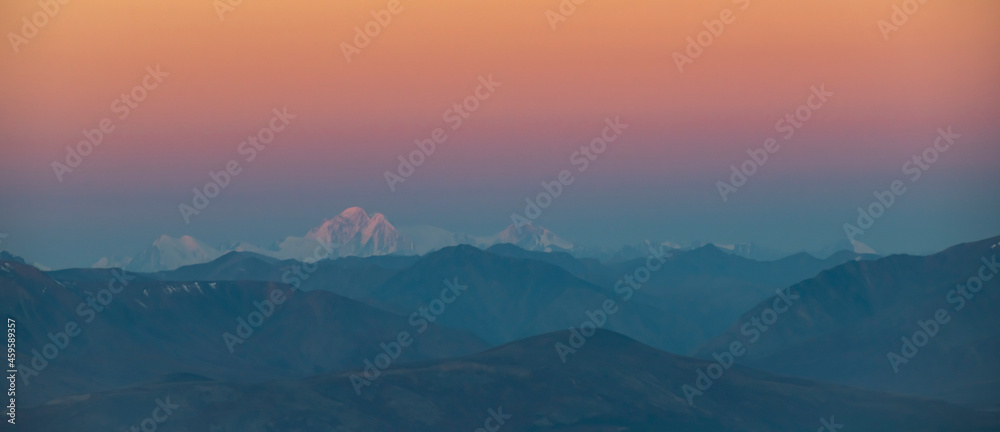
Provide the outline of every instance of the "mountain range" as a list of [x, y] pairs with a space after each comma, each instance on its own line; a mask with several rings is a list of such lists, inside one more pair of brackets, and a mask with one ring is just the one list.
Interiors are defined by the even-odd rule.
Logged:
[[[317, 246], [325, 248], [322, 258], [363, 257], [386, 255], [421, 255], [447, 247], [465, 244], [483, 249], [500, 244], [512, 244], [529, 251], [550, 252], [566, 252], [581, 258], [588, 257], [615, 262], [621, 262], [643, 257], [649, 248], [682, 251], [712, 245], [730, 254], [763, 261], [774, 260], [789, 255], [780, 251], [764, 248], [752, 243], [666, 242], [647, 241], [613, 250], [589, 248], [562, 238], [547, 229], [529, 223], [519, 227], [512, 225], [493, 235], [480, 236], [458, 233], [431, 226], [395, 228], [382, 213], [371, 214], [358, 207], [350, 207], [335, 217], [326, 220], [300, 237], [289, 236], [265, 248], [243, 241], [213, 246], [187, 235], [178, 238], [162, 235], [147, 248], [134, 255], [113, 255], [104, 257], [92, 264], [94, 268], [120, 268], [137, 272], [154, 272], [177, 269], [183, 266], [208, 262], [231, 252], [251, 252], [282, 260], [291, 259], [300, 260], [316, 258]], [[841, 250], [852, 250], [851, 245], [837, 245], [839, 249], [822, 252], [825, 256]]]
[[59, 400], [25, 411], [26, 426], [34, 430], [104, 431], [135, 423], [160, 403], [174, 406], [170, 416], [156, 429], [166, 431], [260, 432], [267, 431], [446, 431], [480, 430], [609, 432], [665, 430], [683, 432], [778, 432], [824, 430], [851, 430], [893, 432], [995, 431], [1000, 424], [1000, 415], [939, 402], [881, 394], [770, 374], [736, 366], [704, 393], [694, 406], [689, 405], [682, 387], [711, 363], [659, 351], [612, 332], [600, 330], [590, 338], [584, 350], [568, 364], [561, 363], [551, 346], [572, 337], [567, 331], [539, 335], [467, 357], [405, 364], [385, 372], [359, 395], [350, 381], [357, 372], [321, 374], [303, 379], [286, 379], [254, 384], [225, 382], [192, 376]]
[[[597, 308], [607, 299], [627, 303], [628, 312], [609, 317], [608, 327], [657, 348], [676, 353], [687, 353], [726, 329], [726, 325], [778, 289], [850, 260], [871, 259], [846, 251], [822, 261], [804, 253], [776, 261], [757, 261], [730, 254], [712, 245], [685, 251], [666, 251], [662, 263], [641, 286], [626, 298], [618, 281], [646, 264], [643, 258], [615, 263], [604, 263], [592, 258], [577, 258], [565, 252], [532, 252], [511, 244], [502, 243], [483, 250], [468, 245], [452, 246], [421, 256], [399, 255], [341, 258], [318, 261], [308, 275], [297, 275], [294, 270], [304, 264], [295, 260], [280, 260], [250, 252], [231, 252], [211, 262], [138, 276], [169, 281], [226, 281], [257, 280], [296, 284], [300, 289], [329, 291], [386, 310], [402, 314], [415, 310], [433, 299], [441, 289], [441, 280], [458, 280], [469, 288], [463, 295], [460, 307], [441, 317], [440, 323], [456, 328], [468, 329], [481, 338], [494, 344], [511, 342], [519, 338], [579, 325], [587, 316], [582, 312]], [[503, 316], [518, 319], [482, 321], [482, 316]], [[50, 273], [63, 280], [69, 270]], [[676, 331], [663, 332], [664, 326]]]
[[[509, 413], [509, 430], [574, 431], [680, 430], [701, 431], [775, 431], [820, 429], [827, 422], [866, 431], [997, 431], [1000, 343], [995, 272], [1000, 237], [954, 246], [933, 255], [879, 257], [843, 251], [823, 259], [802, 253], [771, 261], [751, 260], [711, 244], [690, 250], [650, 247], [645, 258], [603, 261], [561, 251], [541, 252], [501, 242], [484, 249], [468, 245], [450, 246], [421, 255], [347, 256], [313, 262], [277, 258], [250, 251], [232, 251], [210, 261], [152, 273], [90, 268], [43, 271], [7, 256], [0, 263], [0, 312], [17, 321], [18, 405], [29, 430], [125, 430], [166, 397], [181, 408], [158, 430], [449, 430], [476, 429], [491, 411]], [[311, 231], [315, 238], [333, 242], [339, 229], [332, 222], [328, 229]], [[904, 345], [921, 331], [933, 333], [909, 349]], [[742, 353], [725, 358], [735, 342], [742, 342]], [[893, 364], [887, 354], [897, 352], [907, 361]], [[412, 344], [395, 348], [404, 331]], [[943, 308], [950, 313], [948, 321], [937, 318]], [[940, 320], [933, 331], [927, 320]]]
[[[980, 403], [994, 407], [1000, 404], [1000, 316], [996, 312], [1000, 299], [997, 257], [1000, 253], [1000, 236], [990, 239], [958, 245], [929, 256], [895, 255], [872, 261], [848, 261], [788, 287], [784, 293], [765, 299], [732, 322], [727, 330], [695, 351], [698, 356], [709, 358], [733, 342], [757, 339], [738, 363], [777, 373], [844, 384], [873, 390], [938, 398], [965, 403]], [[787, 311], [775, 316], [773, 312], [781, 297], [794, 299]]]
[[155, 240], [150, 247], [133, 256], [111, 256], [102, 258], [92, 265], [96, 268], [112, 268], [117, 267], [136, 272], [153, 272], [176, 269], [183, 266], [208, 262], [231, 252], [251, 252], [278, 259], [316, 259], [317, 245], [327, 251], [321, 254], [321, 258], [333, 258], [350, 256], [363, 257], [385, 255], [419, 255], [450, 246], [467, 244], [484, 247], [499, 243], [510, 243], [536, 250], [545, 251], [559, 250], [572, 251], [575, 246], [543, 228], [529, 225], [518, 229], [512, 226], [493, 236], [481, 237], [454, 233], [438, 228], [426, 226], [398, 229], [380, 213], [370, 214], [358, 207], [351, 207], [334, 217], [324, 221], [301, 237], [290, 236], [265, 248], [245, 242], [237, 242], [214, 247], [187, 235], [176, 238], [164, 235]]
[[[406, 316], [396, 315], [326, 291], [303, 292], [285, 284], [262, 281], [214, 281], [186, 282], [154, 280], [141, 275], [102, 269], [63, 270], [47, 274], [27, 265], [4, 261], [0, 265], [0, 313], [17, 321], [19, 403], [26, 406], [69, 395], [90, 393], [158, 379], [182, 372], [228, 381], [245, 382], [305, 376], [363, 366], [365, 361], [381, 352], [377, 341], [394, 341], [400, 331], [412, 328]], [[480, 351], [488, 345], [466, 331], [443, 328], [431, 322], [400, 357], [400, 361], [451, 357]], [[43, 347], [64, 340], [54, 359]], [[111, 281], [123, 281], [114, 285], [121, 293], [110, 293]], [[259, 324], [250, 316], [255, 313], [265, 315]], [[226, 332], [243, 340], [226, 338]]]

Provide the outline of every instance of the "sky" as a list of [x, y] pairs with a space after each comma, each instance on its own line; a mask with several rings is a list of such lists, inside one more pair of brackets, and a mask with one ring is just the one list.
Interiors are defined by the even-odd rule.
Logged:
[[[191, 235], [211, 244], [242, 240], [264, 245], [306, 231], [353, 205], [384, 214], [396, 226], [428, 225], [480, 235], [498, 232], [565, 169], [574, 179], [533, 222], [577, 243], [612, 247], [643, 240], [750, 242], [789, 251], [818, 249], [845, 240], [845, 223], [857, 224], [859, 206], [867, 208], [898, 179], [906, 188], [856, 239], [882, 253], [925, 253], [1000, 234], [1000, 144], [1000, 3], [990, 0], [929, 1], [909, 13], [893, 9], [910, 2], [874, 0], [769, 1], [759, 0], [583, 2], [549, 0], [245, 1], [232, 6], [225, 0], [67, 2], [48, 16], [35, 0], [14, 0], [0, 5], [0, 28], [9, 43], [0, 52], [0, 247], [50, 267], [88, 266], [102, 256], [134, 254], [162, 235]], [[186, 219], [180, 209], [231, 160], [239, 170], [204, 209]], [[405, 180], [390, 187], [385, 177], [440, 127], [447, 136]], [[723, 200], [719, 182], [732, 183], [731, 166], [740, 166], [771, 137], [778, 148]], [[628, 125], [581, 169], [579, 151], [604, 133], [607, 118]], [[68, 166], [67, 151], [103, 126], [109, 130], [76, 167]], [[282, 128], [248, 160], [247, 138], [272, 124]], [[935, 160], [914, 179], [912, 158], [926, 153]], [[939, 127], [960, 137], [932, 152]], [[455, 103], [475, 105], [457, 125]], [[789, 138], [787, 116], [806, 116]], [[272, 123], [275, 109], [292, 115]], [[374, 37], [357, 38], [367, 25]], [[810, 98], [821, 87], [828, 95]]]

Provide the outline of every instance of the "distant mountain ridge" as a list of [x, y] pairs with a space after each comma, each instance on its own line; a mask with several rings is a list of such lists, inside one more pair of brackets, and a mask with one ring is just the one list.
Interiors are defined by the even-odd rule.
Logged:
[[[573, 251], [574, 244], [541, 227], [529, 225], [518, 229], [511, 226], [493, 236], [481, 237], [455, 233], [432, 227], [418, 227], [399, 230], [381, 213], [370, 214], [360, 207], [351, 207], [334, 217], [324, 221], [301, 237], [290, 236], [265, 249], [246, 242], [240, 242], [214, 247], [187, 235], [176, 238], [164, 235], [155, 240], [152, 245], [135, 256], [127, 257], [115, 256], [102, 258], [93, 264], [93, 268], [112, 268], [117, 267], [136, 272], [153, 272], [176, 269], [184, 266], [209, 262], [231, 252], [251, 252], [278, 259], [317, 259], [353, 256], [362, 257], [389, 255], [420, 255], [447, 247], [467, 244], [482, 248], [501, 243], [512, 243], [529, 250], [546, 251]], [[326, 250], [317, 255], [318, 247]]]
[[[851, 425], [868, 430], [995, 430], [1000, 327], [991, 309], [998, 297], [991, 284], [896, 376], [887, 366], [884, 355], [947, 299], [946, 293], [1000, 251], [999, 237], [953, 247], [929, 257], [894, 256], [873, 260], [847, 250], [822, 260], [804, 252], [773, 261], [749, 260], [713, 245], [663, 255], [631, 300], [622, 299], [617, 279], [649, 264], [648, 258], [603, 263], [562, 252], [529, 251], [509, 242], [483, 249], [464, 244], [421, 255], [379, 255], [323, 260], [305, 273], [289, 273], [303, 263], [249, 252], [230, 252], [211, 262], [156, 273], [125, 273], [134, 278], [100, 317], [27, 388], [25, 403], [47, 430], [62, 430], [74, 421], [94, 426], [121, 402], [166, 389], [191, 406], [238, 405], [229, 424], [236, 430], [317, 430], [299, 419], [322, 419], [323, 427], [345, 430], [401, 430], [427, 410], [396, 411], [378, 407], [434, 406], [453, 415], [472, 416], [463, 403], [480, 396], [500, 397], [505, 409], [516, 407], [530, 420], [510, 430], [610, 430], [769, 431], [802, 430], [822, 416], [851, 417]], [[0, 309], [25, 322], [18, 344], [31, 350], [51, 339], [48, 334], [73, 318], [74, 306], [107, 285], [118, 270], [78, 269], [43, 272], [11, 261], [0, 266]], [[745, 353], [690, 406], [681, 386], [697, 382], [698, 372], [719, 359], [711, 355], [730, 347], [741, 327], [774, 303], [775, 288], [790, 288], [782, 293], [797, 298], [759, 343], [745, 341]], [[358, 400], [350, 380], [381, 347], [373, 342], [391, 340], [400, 329], [414, 329], [414, 312], [423, 310], [434, 328], [406, 358], [388, 368]], [[259, 299], [278, 289], [290, 299], [233, 355], [218, 338]], [[586, 319], [604, 328], [566, 359], [553, 345], [582, 330]], [[248, 414], [268, 400], [296, 415], [262, 419]], [[432, 415], [420, 430], [453, 430], [451, 422]], [[596, 318], [593, 311], [614, 299], [621, 310]], [[463, 285], [460, 296], [445, 298], [443, 280]], [[333, 240], [338, 220], [313, 233]], [[684, 353], [697, 346], [701, 361], [659, 351]], [[873, 392], [905, 393], [925, 398], [921, 400]], [[194, 250], [186, 256], [198, 256], [197, 243], [179, 243]], [[176, 430], [192, 430], [191, 423], [180, 421]], [[926, 398], [969, 404], [963, 408]], [[440, 313], [430, 304], [440, 298]]]
[[762, 247], [754, 243], [666, 242], [645, 241], [615, 250], [591, 249], [560, 237], [544, 227], [528, 224], [518, 227], [511, 225], [491, 236], [477, 236], [454, 232], [431, 226], [397, 228], [381, 213], [370, 214], [360, 207], [350, 207], [335, 217], [325, 220], [301, 237], [289, 236], [266, 248], [242, 241], [213, 246], [187, 235], [178, 238], [162, 235], [144, 250], [133, 256], [114, 255], [102, 258], [93, 264], [94, 268], [119, 268], [139, 272], [158, 272], [211, 261], [231, 252], [251, 252], [282, 260], [326, 259], [351, 256], [360, 257], [391, 255], [422, 255], [451, 246], [470, 245], [482, 249], [501, 244], [513, 244], [527, 251], [542, 252], [566, 252], [578, 257], [594, 258], [615, 262], [623, 262], [647, 256], [650, 248], [655, 248], [664, 253], [695, 250], [710, 244], [727, 253], [760, 261], [776, 260], [791, 254]]
[[[292, 273], [303, 263], [293, 260], [280, 260], [249, 252], [231, 252], [211, 262], [143, 275], [157, 280], [180, 281], [219, 280], [261, 280], [277, 282], [301, 282], [301, 289], [330, 291], [396, 313], [411, 311], [439, 293], [441, 280], [457, 278], [469, 286], [459, 306], [440, 319], [440, 323], [469, 331], [492, 343], [506, 343], [521, 337], [579, 325], [582, 312], [611, 299], [621, 300], [625, 292], [617, 281], [646, 264], [644, 257], [620, 263], [602, 263], [592, 258], [577, 258], [568, 253], [529, 251], [508, 242], [481, 249], [467, 245], [451, 246], [428, 254], [349, 257], [319, 261], [306, 279]], [[781, 288], [816, 275], [821, 271], [862, 257], [848, 251], [823, 261], [804, 253], [774, 261], [760, 262], [731, 254], [711, 244], [698, 249], [671, 253], [636, 292], [627, 312], [609, 318], [608, 327], [659, 349], [685, 354], [724, 331], [733, 320]], [[510, 320], [483, 320], [482, 316], [505, 316]], [[56, 279], [65, 280], [64, 272], [54, 272]]]
[[[472, 354], [486, 348], [487, 344], [466, 331], [449, 329], [430, 322], [419, 337], [405, 315], [393, 314], [327, 291], [304, 292], [278, 282], [238, 280], [162, 281], [143, 275], [104, 269], [74, 269], [44, 273], [33, 267], [12, 262], [0, 262], [0, 313], [17, 321], [18, 407], [26, 407], [64, 396], [107, 390], [180, 372], [189, 373], [213, 379], [242, 382], [308, 376], [327, 371], [337, 371], [363, 367], [364, 360], [380, 353], [379, 341], [393, 341], [401, 330], [411, 330], [416, 342], [400, 356], [400, 361], [415, 361]], [[78, 330], [56, 354], [39, 355], [70, 323]], [[223, 334], [239, 335], [244, 340], [231, 343]], [[114, 285], [121, 292], [109, 293], [110, 281], [123, 281]], [[252, 319], [254, 312], [262, 317], [259, 323]], [[239, 319], [243, 320], [245, 328], [241, 333]]]
[[[760, 339], [736, 362], [771, 372], [838, 383], [878, 391], [917, 395], [954, 401], [983, 403], [995, 408], [1000, 406], [1000, 318], [996, 312], [1000, 299], [997, 258], [1000, 253], [1000, 236], [989, 239], [957, 245], [930, 256], [895, 255], [871, 261], [849, 261], [789, 287], [786, 292], [796, 302], [772, 323], [759, 326], [777, 297], [767, 299], [743, 314], [723, 334], [700, 347], [695, 354], [706, 359], [733, 341]], [[923, 332], [926, 342], [915, 342], [907, 349], [902, 339], [918, 340], [917, 332]], [[973, 294], [966, 285], [974, 285], [973, 278], [979, 278], [980, 289]], [[889, 353], [894, 353], [904, 360], [894, 363]]]

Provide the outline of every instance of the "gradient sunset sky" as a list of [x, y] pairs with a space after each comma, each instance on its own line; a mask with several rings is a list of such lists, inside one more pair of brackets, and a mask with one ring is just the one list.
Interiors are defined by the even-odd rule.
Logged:
[[[0, 247], [50, 267], [87, 266], [102, 256], [135, 253], [162, 234], [194, 236], [209, 243], [243, 240], [265, 245], [289, 235], [300, 235], [351, 205], [383, 213], [395, 226], [428, 225], [480, 235], [501, 231], [539, 185], [571, 167], [570, 155], [601, 132], [605, 118], [618, 116], [630, 127], [574, 181], [536, 223], [578, 243], [610, 247], [642, 240], [753, 242], [788, 251], [819, 248], [844, 240], [843, 225], [895, 179], [904, 179], [909, 190], [859, 239], [881, 253], [934, 251], [957, 243], [1000, 234], [1000, 2], [992, 0], [930, 0], [885, 40], [877, 22], [889, 19], [900, 0], [751, 1], [745, 11], [741, 1], [586, 1], [553, 31], [545, 12], [559, 10], [559, 0], [401, 0], [402, 9], [372, 42], [347, 63], [341, 49], [387, 0], [326, 2], [245, 0], [220, 17], [212, 0], [141, 1], [109, 0], [68, 3], [25, 45], [0, 47], [0, 234]], [[243, 160], [236, 147], [284, 106], [298, 117], [188, 225], [177, 208], [230, 159]], [[723, 203], [715, 185], [769, 137], [779, 137], [774, 123], [806, 102], [813, 86], [823, 85], [835, 94], [740, 190]], [[481, 74], [503, 84], [407, 181], [390, 192], [383, 175], [437, 127], [447, 127], [441, 115], [475, 90]], [[50, 166], [106, 116], [115, 119], [115, 131], [60, 183]], [[682, 74], [671, 58], [726, 8], [737, 18]], [[902, 165], [934, 142], [938, 128], [949, 127], [963, 136], [916, 183], [901, 172]], [[126, 119], [117, 120], [111, 102], [142, 81], [148, 66], [170, 73]], [[36, 0], [13, 0], [0, 5], [0, 31], [21, 33], [23, 20], [42, 10]]]

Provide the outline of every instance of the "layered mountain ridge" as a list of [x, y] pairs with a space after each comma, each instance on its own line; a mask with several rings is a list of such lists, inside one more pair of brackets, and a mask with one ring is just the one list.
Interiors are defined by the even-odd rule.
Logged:
[[421, 227], [398, 229], [381, 213], [370, 214], [360, 207], [350, 207], [335, 217], [325, 220], [301, 237], [289, 236], [269, 247], [260, 247], [247, 242], [238, 242], [215, 247], [187, 235], [178, 238], [162, 235], [147, 248], [135, 256], [114, 256], [101, 258], [91, 266], [97, 268], [111, 268], [118, 267], [135, 272], [154, 272], [175, 269], [184, 266], [209, 262], [231, 252], [251, 252], [278, 259], [315, 260], [352, 256], [363, 257], [386, 255], [419, 255], [446, 247], [467, 244], [482, 248], [501, 243], [513, 243], [530, 250], [547, 251], [573, 251], [576, 245], [543, 228], [529, 225], [521, 228], [510, 227], [493, 236], [483, 237], [455, 233], [435, 227]]
[[265, 248], [245, 241], [237, 241], [214, 246], [188, 235], [176, 238], [163, 234], [147, 248], [134, 255], [112, 255], [104, 257], [92, 264], [93, 268], [120, 268], [137, 272], [158, 272], [211, 261], [231, 252], [250, 252], [278, 259], [315, 260], [353, 256], [360, 257], [391, 255], [422, 255], [447, 247], [465, 244], [483, 249], [502, 244], [512, 244], [529, 251], [544, 252], [565, 252], [580, 258], [594, 258], [615, 262], [624, 262], [648, 255], [650, 249], [656, 249], [664, 253], [675, 251], [688, 251], [711, 245], [729, 254], [757, 260], [768, 261], [784, 257], [788, 254], [751, 243], [671, 242], [644, 241], [614, 250], [589, 248], [565, 239], [543, 227], [529, 223], [521, 226], [510, 225], [494, 235], [480, 236], [454, 232], [431, 226], [396, 227], [381, 213], [370, 214], [360, 207], [350, 207], [335, 217], [325, 220], [301, 236], [289, 236]]

